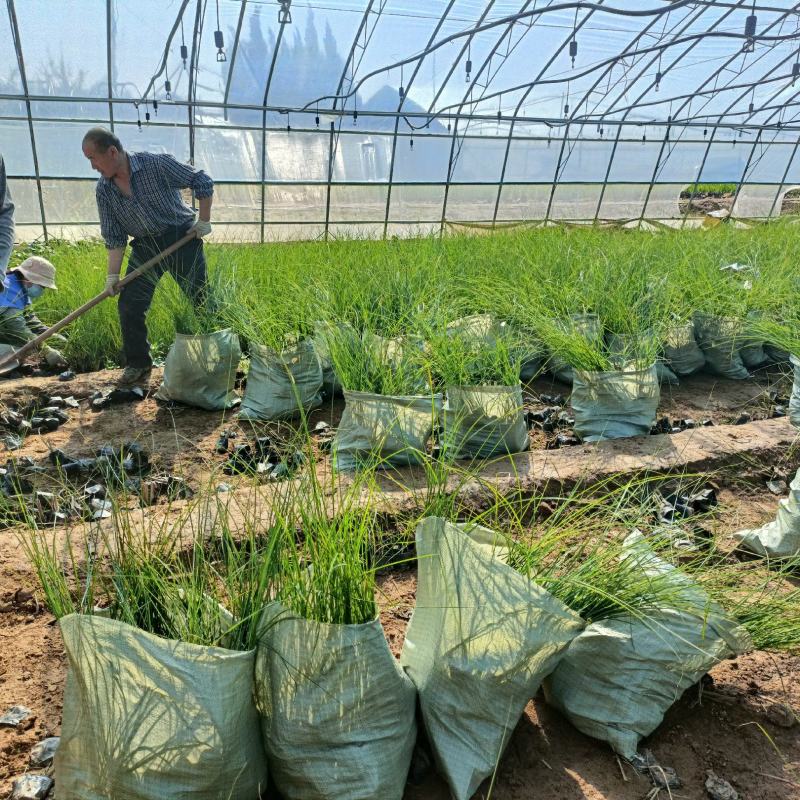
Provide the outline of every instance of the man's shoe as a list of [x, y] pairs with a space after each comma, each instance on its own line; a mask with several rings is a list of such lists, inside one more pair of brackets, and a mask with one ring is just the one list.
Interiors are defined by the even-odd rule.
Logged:
[[119, 388], [132, 388], [138, 386], [144, 388], [148, 387], [151, 373], [151, 368], [139, 368], [127, 366], [115, 385]]

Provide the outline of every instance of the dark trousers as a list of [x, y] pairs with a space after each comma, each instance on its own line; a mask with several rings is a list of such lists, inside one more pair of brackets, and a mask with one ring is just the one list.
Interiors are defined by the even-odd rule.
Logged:
[[[146, 318], [158, 282], [166, 272], [170, 273], [183, 291], [196, 306], [205, 303], [207, 290], [207, 270], [202, 242], [199, 238], [195, 238], [121, 290], [118, 305], [123, 345], [123, 353], [126, 366], [137, 368], [148, 368], [152, 366], [149, 343], [147, 339]], [[190, 228], [172, 229], [157, 236], [134, 239], [126, 273], [134, 270], [186, 234]]]

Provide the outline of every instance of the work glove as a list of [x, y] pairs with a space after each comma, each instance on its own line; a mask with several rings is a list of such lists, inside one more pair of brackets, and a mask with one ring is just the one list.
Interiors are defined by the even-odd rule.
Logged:
[[204, 221], [198, 219], [195, 223], [191, 230], [195, 232], [197, 236], [201, 238], [209, 235], [212, 231], [212, 226], [210, 221]]
[[118, 274], [108, 274], [106, 278], [105, 286], [105, 290], [113, 295], [118, 293], [117, 285], [120, 279], [120, 275]]
[[68, 363], [61, 353], [57, 350], [48, 346], [42, 347], [42, 354], [47, 365], [52, 368], [62, 370], [68, 368]]

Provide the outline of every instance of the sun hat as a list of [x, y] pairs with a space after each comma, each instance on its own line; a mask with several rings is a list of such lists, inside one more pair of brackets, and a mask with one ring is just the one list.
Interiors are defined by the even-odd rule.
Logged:
[[36, 256], [31, 256], [25, 260], [15, 268], [22, 276], [33, 284], [37, 284], [49, 289], [56, 290], [55, 278], [56, 270], [54, 265], [48, 260], [42, 257]]

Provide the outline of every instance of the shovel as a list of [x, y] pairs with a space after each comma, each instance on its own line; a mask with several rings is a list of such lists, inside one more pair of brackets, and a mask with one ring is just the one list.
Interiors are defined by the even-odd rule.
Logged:
[[[24, 357], [54, 334], [112, 295], [109, 290], [104, 290], [46, 330], [29, 341], [19, 349], [9, 353], [3, 353], [3, 346], [0, 344], [0, 374], [7, 373], [20, 366]], [[147, 261], [135, 270], [129, 273], [116, 284], [116, 291], [132, 282], [177, 250], [197, 236], [196, 232], [190, 231], [189, 233]]]

